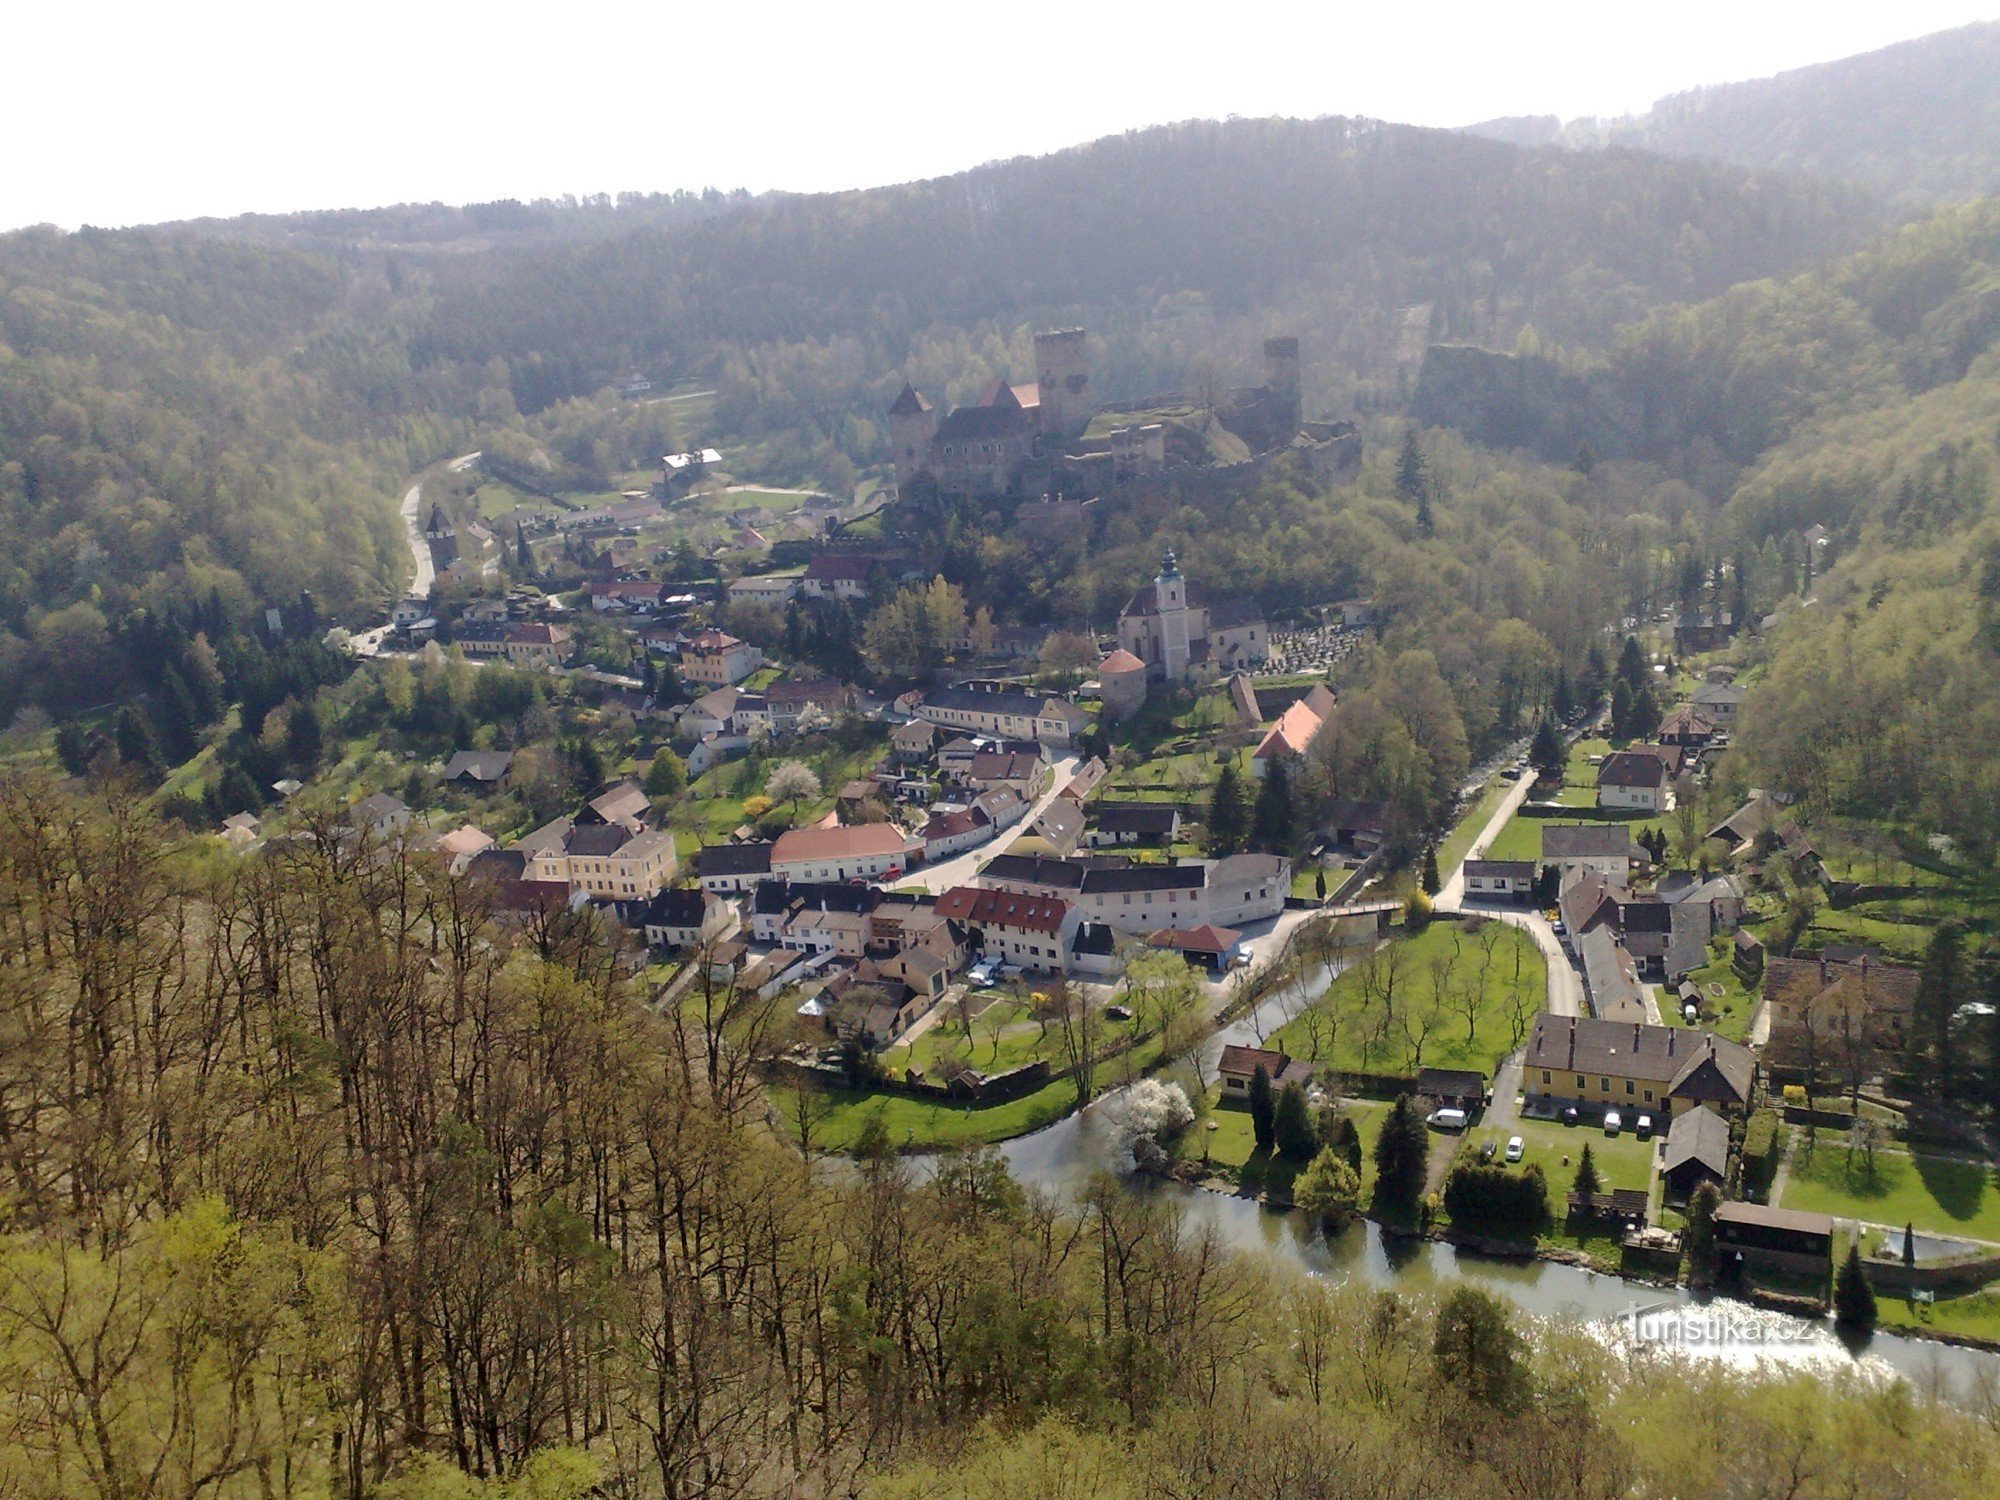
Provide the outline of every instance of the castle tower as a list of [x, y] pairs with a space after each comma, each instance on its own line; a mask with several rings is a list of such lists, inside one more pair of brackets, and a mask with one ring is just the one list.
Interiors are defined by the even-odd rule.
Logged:
[[1161, 571], [1156, 579], [1156, 606], [1159, 624], [1162, 672], [1168, 681], [1178, 681], [1185, 676], [1190, 662], [1191, 650], [1185, 580], [1179, 570], [1174, 552], [1169, 545], [1163, 555]]
[[1299, 342], [1295, 336], [1268, 338], [1263, 345], [1266, 393], [1282, 421], [1284, 431], [1274, 439], [1276, 443], [1286, 443], [1297, 434], [1302, 420], [1302, 391], [1300, 367]]
[[457, 551], [455, 531], [440, 505], [434, 504], [425, 533], [436, 571], [442, 572], [450, 568], [457, 559]]
[[1097, 409], [1091, 383], [1087, 333], [1081, 327], [1035, 334], [1034, 353], [1040, 400], [1040, 423], [1043, 434], [1059, 436], [1083, 429]]
[[936, 420], [932, 405], [907, 382], [901, 393], [888, 412], [890, 437], [896, 478], [899, 488], [906, 486], [919, 474], [928, 470], [930, 447]]

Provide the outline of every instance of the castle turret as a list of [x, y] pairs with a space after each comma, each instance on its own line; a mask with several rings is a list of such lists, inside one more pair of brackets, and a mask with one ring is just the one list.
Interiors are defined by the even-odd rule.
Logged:
[[930, 447], [936, 420], [932, 405], [907, 382], [901, 393], [888, 412], [890, 436], [895, 473], [899, 489], [929, 468]]
[[1097, 411], [1092, 387], [1087, 334], [1081, 327], [1035, 334], [1034, 350], [1040, 405], [1040, 426], [1044, 435], [1063, 436], [1082, 429]]
[[1272, 403], [1284, 429], [1281, 434], [1274, 434], [1273, 445], [1289, 442], [1298, 432], [1302, 419], [1302, 390], [1298, 338], [1287, 336], [1267, 339], [1263, 346], [1267, 400]]
[[1164, 551], [1161, 570], [1155, 582], [1160, 638], [1160, 663], [1167, 681], [1178, 681], [1186, 675], [1191, 656], [1190, 635], [1185, 580], [1179, 570], [1174, 552], [1170, 546]]

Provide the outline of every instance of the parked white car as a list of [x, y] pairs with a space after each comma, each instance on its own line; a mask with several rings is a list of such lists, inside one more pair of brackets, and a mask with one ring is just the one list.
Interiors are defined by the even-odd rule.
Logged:
[[1622, 1122], [1619, 1112], [1613, 1110], [1607, 1112], [1604, 1118], [1604, 1133], [1608, 1136], [1615, 1136], [1620, 1133]]
[[1509, 1138], [1505, 1150], [1505, 1159], [1509, 1164], [1521, 1161], [1524, 1155], [1524, 1142], [1522, 1136], [1514, 1135]]

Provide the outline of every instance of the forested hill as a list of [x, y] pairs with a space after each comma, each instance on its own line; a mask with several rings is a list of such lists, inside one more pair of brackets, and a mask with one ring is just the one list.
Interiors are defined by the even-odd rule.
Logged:
[[1002, 370], [1025, 374], [1030, 330], [1072, 318], [1101, 335], [1100, 386], [1115, 397], [1234, 377], [1262, 335], [1301, 334], [1314, 410], [1401, 403], [1402, 356], [1429, 336], [1590, 341], [1651, 308], [1847, 251], [1880, 230], [1881, 202], [1857, 190], [1628, 153], [1529, 152], [1452, 133], [1331, 119], [1180, 124], [912, 185], [812, 198], [675, 196], [583, 203], [411, 209], [0, 237], [0, 712], [40, 694], [58, 712], [118, 694], [130, 660], [119, 633], [137, 613], [245, 621], [307, 589], [344, 618], [377, 605], [406, 573], [394, 502], [410, 471], [473, 445], [548, 466], [548, 481], [593, 490], [663, 452], [661, 423], [603, 393], [634, 366], [661, 380], [695, 374], [718, 393], [700, 439], [725, 444], [749, 476], [841, 487], [885, 456], [878, 414], [902, 372], [949, 400]]
[[474, 263], [439, 262], [437, 301], [417, 343], [418, 362], [508, 360], [524, 410], [585, 389], [627, 368], [688, 359], [717, 348], [790, 350], [817, 345], [838, 376], [805, 357], [795, 374], [811, 387], [806, 401], [852, 400], [855, 368], [893, 394], [890, 371], [940, 369], [975, 346], [1028, 325], [1080, 320], [1111, 335], [1106, 385], [1136, 394], [1179, 384], [1191, 353], [1254, 348], [1255, 336], [1282, 328], [1300, 333], [1329, 395], [1344, 396], [1349, 371], [1378, 374], [1393, 365], [1414, 306], [1430, 334], [1487, 338], [1532, 323], [1547, 337], [1589, 341], [1660, 301], [1688, 299], [1856, 246], [1884, 222], [1874, 201], [1853, 190], [1629, 153], [1527, 152], [1450, 132], [1331, 118], [1187, 123], [1107, 139], [1048, 157], [987, 165], [949, 178], [850, 193], [762, 201], [703, 223]]
[[1413, 409], [1491, 444], [1643, 460], [1620, 471], [1666, 466], [1704, 492], [1715, 508], [1692, 507], [1713, 559], [1754, 577], [1813, 526], [1826, 527], [1838, 566], [1817, 581], [1814, 602], [1791, 612], [1768, 637], [1740, 739], [1746, 775], [1838, 812], [1913, 821], [1982, 851], [2000, 847], [2000, 765], [1990, 752], [2000, 727], [2000, 361], [2000, 198], [1944, 211], [1816, 274], [1743, 286], [1700, 306], [1661, 311], [1620, 334], [1607, 363], [1589, 369], [1455, 349], [1427, 362]]
[[1647, 114], [1631, 120], [1579, 120], [1562, 127], [1552, 116], [1496, 120], [1471, 127], [1477, 134], [1517, 144], [1624, 145], [1673, 156], [1706, 158], [1758, 169], [1797, 171], [1855, 182], [1895, 197], [1932, 201], [1962, 199], [2000, 190], [2000, 23], [1989, 20], [1832, 62], [1788, 71], [1768, 78], [1700, 88], [1660, 99]]

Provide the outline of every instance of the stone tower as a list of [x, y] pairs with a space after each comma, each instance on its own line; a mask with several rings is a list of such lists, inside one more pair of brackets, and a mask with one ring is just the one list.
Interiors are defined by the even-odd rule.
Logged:
[[440, 506], [434, 503], [425, 534], [435, 569], [441, 573], [449, 569], [458, 558], [455, 529]]
[[1263, 346], [1267, 398], [1284, 430], [1276, 436], [1273, 446], [1289, 442], [1298, 432], [1302, 419], [1302, 392], [1300, 368], [1299, 341], [1295, 336], [1268, 338]]
[[890, 437], [896, 480], [899, 488], [906, 486], [929, 466], [929, 452], [936, 420], [932, 405], [907, 382], [901, 393], [888, 412]]
[[1162, 671], [1168, 681], [1178, 681], [1186, 675], [1191, 656], [1190, 633], [1185, 580], [1179, 570], [1174, 552], [1169, 545], [1163, 555], [1161, 571], [1156, 579], [1156, 606], [1159, 623]]
[[1040, 403], [1040, 423], [1043, 434], [1060, 437], [1082, 429], [1096, 410], [1092, 389], [1086, 331], [1081, 327], [1035, 334], [1034, 353]]

